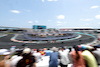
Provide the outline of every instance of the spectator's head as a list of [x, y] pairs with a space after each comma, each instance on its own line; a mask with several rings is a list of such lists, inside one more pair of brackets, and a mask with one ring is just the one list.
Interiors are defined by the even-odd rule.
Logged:
[[58, 50], [56, 49], [58, 48], [54, 47], [53, 46], [52, 51], [56, 52]]
[[44, 51], [48, 49], [47, 48], [43, 48]]
[[61, 48], [62, 51], [66, 49], [65, 48], [63, 45]]
[[23, 55], [27, 55], [31, 53], [31, 49], [29, 48], [25, 48], [23, 51]]
[[37, 53], [38, 52], [41, 50], [37, 49]]
[[99, 46], [93, 46], [94, 48], [95, 51], [98, 47]]
[[76, 50], [74, 51], [78, 51], [78, 47], [79, 46], [75, 45], [72, 47]]
[[51, 50], [49, 48], [46, 50]]

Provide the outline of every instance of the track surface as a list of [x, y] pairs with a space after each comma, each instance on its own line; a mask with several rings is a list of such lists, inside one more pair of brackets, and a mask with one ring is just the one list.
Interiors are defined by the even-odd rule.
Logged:
[[[57, 43], [51, 43], [37, 44], [34, 43], [28, 44], [25, 45], [33, 49], [36, 48], [44, 48], [45, 47], [50, 48], [54, 46], [56, 47], [65, 46], [70, 46], [82, 44], [88, 43], [93, 41], [95, 39], [93, 37], [86, 35], [82, 35], [82, 37], [81, 38], [69, 41]], [[22, 48], [23, 46], [22, 45], [23, 43], [12, 42], [10, 39], [15, 35], [12, 34], [8, 34], [8, 36], [2, 37], [0, 39], [0, 48], [4, 48], [8, 49], [13, 45], [17, 46], [15, 47], [18, 48]]]

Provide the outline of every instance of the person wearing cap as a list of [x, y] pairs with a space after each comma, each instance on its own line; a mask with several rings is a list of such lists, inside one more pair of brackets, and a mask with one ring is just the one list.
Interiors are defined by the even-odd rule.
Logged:
[[25, 48], [23, 51], [23, 55], [22, 53], [23, 58], [20, 60], [18, 62], [16, 66], [17, 67], [28, 67], [26, 66], [31, 67], [36, 67], [35, 58], [33, 55], [32, 57], [31, 50], [30, 48]]

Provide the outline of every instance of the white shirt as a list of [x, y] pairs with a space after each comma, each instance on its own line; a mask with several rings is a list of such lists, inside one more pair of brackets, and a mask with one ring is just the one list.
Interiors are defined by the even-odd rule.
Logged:
[[24, 57], [21, 56], [17, 56], [17, 57], [12, 59], [11, 63], [11, 67], [15, 67], [14, 66], [16, 67], [16, 65], [18, 62], [20, 60]]
[[39, 62], [41, 59], [41, 53], [37, 52], [38, 53], [35, 53], [32, 55], [36, 57], [36, 61]]
[[60, 58], [60, 62], [64, 65], [68, 65], [69, 61], [68, 54], [69, 52], [66, 50], [61, 51], [63, 50], [59, 51]]

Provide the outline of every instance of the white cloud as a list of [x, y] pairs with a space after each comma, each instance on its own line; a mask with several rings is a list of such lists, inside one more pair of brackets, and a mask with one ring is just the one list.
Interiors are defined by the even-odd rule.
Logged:
[[100, 7], [98, 6], [92, 6], [91, 9], [98, 8]]
[[96, 15], [95, 17], [96, 19], [100, 19], [100, 15]]
[[32, 21], [28, 21], [28, 23], [34, 23]]
[[44, 2], [44, 0], [41, 1]]
[[17, 10], [11, 10], [12, 13], [17, 13], [17, 14], [21, 12]]
[[65, 16], [63, 15], [58, 15], [57, 18], [60, 19], [65, 19]]
[[93, 19], [81, 19], [79, 20], [86, 21], [91, 21]]

